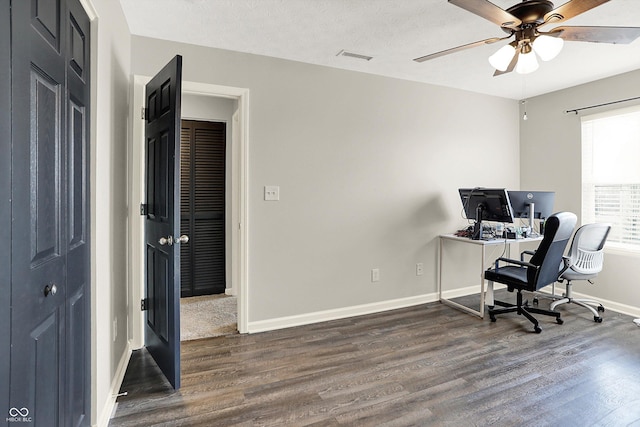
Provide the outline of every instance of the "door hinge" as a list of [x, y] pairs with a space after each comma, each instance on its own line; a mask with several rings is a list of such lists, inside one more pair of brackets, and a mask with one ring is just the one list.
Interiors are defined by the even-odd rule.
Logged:
[[143, 203], [141, 203], [140, 206], [140, 215], [142, 215], [143, 216], [148, 214], [148, 205]]
[[148, 310], [148, 300], [146, 297], [145, 299], [141, 299], [141, 311], [145, 311]]
[[146, 120], [147, 118], [148, 109], [144, 107], [142, 107], [141, 110], [141, 119]]

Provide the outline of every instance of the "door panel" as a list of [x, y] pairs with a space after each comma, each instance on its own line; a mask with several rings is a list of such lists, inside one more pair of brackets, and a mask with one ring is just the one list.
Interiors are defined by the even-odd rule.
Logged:
[[34, 30], [39, 33], [42, 39], [46, 40], [55, 51], [59, 51], [60, 41], [61, 0], [32, 0], [33, 7], [31, 9], [31, 20]]
[[68, 1], [67, 18], [64, 23], [67, 33], [65, 62], [67, 70], [67, 117], [65, 134], [68, 139], [66, 150], [66, 221], [67, 295], [65, 309], [66, 351], [64, 400], [65, 420], [66, 425], [76, 427], [90, 424], [90, 403], [91, 365], [90, 342], [91, 335], [90, 296], [89, 187], [89, 111], [90, 101], [89, 78], [89, 45], [90, 22], [79, 1]]
[[180, 388], [180, 343], [179, 302], [180, 280], [180, 245], [173, 241], [179, 237], [180, 188], [179, 183], [180, 147], [179, 132], [181, 97], [181, 74], [182, 60], [181, 56], [176, 56], [146, 85], [146, 102], [147, 120], [145, 125], [146, 155], [146, 203], [147, 209], [145, 221], [146, 287], [147, 312], [145, 318], [145, 345], [164, 374], [175, 389]]
[[89, 347], [84, 342], [89, 334], [90, 319], [87, 309], [90, 305], [85, 292], [87, 285], [83, 283], [79, 288], [76, 293], [70, 296], [66, 309], [67, 317], [67, 348], [76, 349], [66, 353], [66, 365], [68, 386], [65, 393], [66, 399], [68, 425], [77, 426], [88, 424], [91, 419], [87, 418], [88, 411], [86, 397], [89, 396], [90, 384], [85, 373], [90, 371], [89, 361], [90, 357]]
[[60, 334], [61, 326], [59, 320], [60, 315], [57, 311], [52, 313], [30, 333], [31, 343], [28, 356], [35, 372], [34, 381], [30, 384], [33, 388], [31, 392], [35, 395], [33, 415], [40, 425], [45, 425], [48, 420], [52, 425], [59, 416], [59, 389], [61, 369], [54, 369], [60, 365], [58, 357], [60, 353]]
[[85, 107], [77, 104], [71, 99], [69, 109], [69, 122], [70, 136], [68, 154], [68, 159], [69, 169], [68, 173], [69, 185], [68, 203], [69, 207], [68, 214], [69, 246], [71, 250], [86, 243], [86, 238], [85, 234], [87, 219], [87, 211], [83, 192], [87, 185], [86, 178], [86, 166], [81, 160], [86, 157], [86, 149], [85, 145], [86, 131], [85, 127], [86, 119]]
[[41, 71], [31, 70], [31, 103], [30, 107], [31, 115], [30, 156], [29, 180], [30, 188], [30, 233], [31, 263], [34, 268], [60, 255], [60, 226], [61, 190], [60, 186], [61, 178], [61, 141], [59, 116], [61, 101], [61, 90], [60, 83], [45, 75]]
[[[89, 424], [90, 394], [89, 262], [88, 225], [89, 210], [88, 157], [89, 96], [88, 65], [83, 58], [88, 58], [90, 22], [78, 0], [32, 0], [12, 2], [11, 11], [12, 50], [11, 63], [12, 98], [11, 103], [11, 183], [11, 237], [11, 315], [10, 408], [26, 408], [30, 426], [76, 426]], [[82, 78], [72, 68], [73, 58], [80, 58]], [[63, 30], [73, 26], [76, 34]]]
[[[13, 85], [12, 112], [12, 146], [13, 152], [12, 175], [12, 317], [11, 394], [10, 407], [27, 408], [34, 425], [47, 426], [64, 425], [64, 411], [60, 409], [65, 381], [64, 353], [65, 349], [66, 249], [64, 227], [66, 190], [63, 186], [66, 161], [66, 140], [64, 132], [66, 119], [65, 98], [65, 60], [58, 50], [64, 34], [59, 31], [58, 24], [66, 13], [60, 1], [29, 1], [12, 3], [12, 81]], [[44, 10], [55, 11], [52, 16], [42, 17], [32, 5]], [[47, 286], [57, 289], [55, 293], [44, 291]]]
[[[0, 81], [0, 152], [5, 154], [0, 156], [0, 242], [11, 242], [12, 233], [11, 208], [11, 171], [12, 157], [6, 154], [11, 152], [11, 79], [3, 77]], [[0, 364], [0, 408], [9, 409], [10, 381], [10, 339], [11, 333], [10, 329], [11, 321], [10, 313], [11, 277], [11, 245], [6, 243], [0, 246], [0, 272], [0, 360], [5, 362]], [[11, 75], [11, 51], [10, 47], [11, 35], [11, 18], [8, 0], [0, 0], [0, 75], [7, 76]]]

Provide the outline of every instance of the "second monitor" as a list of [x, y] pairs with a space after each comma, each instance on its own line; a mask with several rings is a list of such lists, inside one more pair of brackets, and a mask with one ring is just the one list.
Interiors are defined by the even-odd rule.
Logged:
[[555, 198], [555, 192], [545, 191], [513, 191], [509, 190], [508, 193], [512, 208], [514, 217], [519, 218], [529, 218], [530, 225], [532, 231], [534, 219], [545, 219], [552, 215]]
[[508, 193], [512, 208], [514, 217], [519, 218], [535, 218], [540, 219], [547, 218], [553, 213], [553, 209], [555, 198], [555, 192], [543, 191], [518, 191], [508, 190]]

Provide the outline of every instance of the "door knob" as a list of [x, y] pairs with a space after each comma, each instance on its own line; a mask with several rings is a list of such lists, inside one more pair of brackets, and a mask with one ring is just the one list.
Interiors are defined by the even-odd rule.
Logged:
[[44, 289], [44, 293], [45, 297], [46, 297], [50, 295], [55, 295], [57, 292], [57, 286], [54, 284], [48, 285], [50, 284], [46, 285]]
[[189, 236], [187, 235], [182, 235], [174, 242], [178, 243], [182, 243], [185, 244], [189, 242]]
[[174, 244], [173, 238], [170, 234], [168, 237], [161, 237], [158, 241], [158, 242], [161, 246], [168, 245], [170, 246]]

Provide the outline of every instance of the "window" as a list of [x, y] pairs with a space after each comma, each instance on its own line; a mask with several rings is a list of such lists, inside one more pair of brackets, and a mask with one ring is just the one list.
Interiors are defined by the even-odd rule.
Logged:
[[636, 250], [640, 250], [640, 106], [596, 115], [582, 117], [582, 217], [584, 223], [599, 222], [607, 222], [613, 224], [608, 240], [608, 245]]

